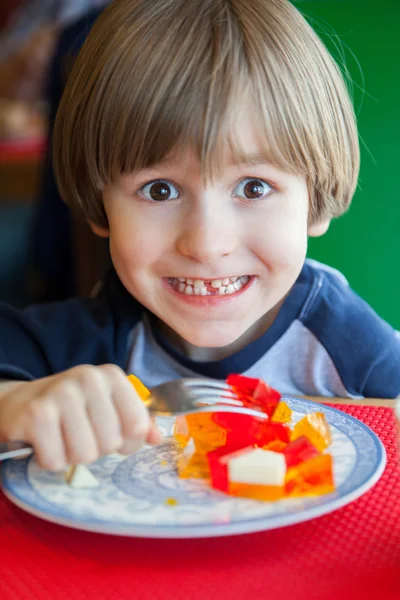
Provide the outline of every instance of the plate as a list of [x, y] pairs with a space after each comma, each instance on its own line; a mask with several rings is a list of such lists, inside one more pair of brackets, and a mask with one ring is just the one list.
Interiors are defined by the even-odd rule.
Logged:
[[[386, 462], [385, 450], [379, 438], [365, 425], [356, 419], [336, 409], [305, 400], [285, 396], [286, 401], [293, 410], [293, 422], [297, 422], [306, 414], [317, 410], [325, 414], [331, 427], [333, 440], [329, 451], [333, 455], [336, 492], [321, 497], [286, 499], [269, 503], [230, 497], [209, 488], [204, 481], [180, 479], [175, 472], [176, 450], [171, 435], [174, 419], [164, 418], [157, 421], [165, 436], [165, 443], [157, 447], [146, 447], [137, 453], [128, 457], [116, 454], [106, 456], [91, 465], [90, 469], [100, 482], [100, 487], [87, 490], [74, 490], [64, 483], [63, 475], [40, 470], [32, 457], [18, 461], [9, 460], [4, 463], [2, 475], [2, 489], [12, 502], [33, 515], [64, 526], [96, 532], [128, 536], [156, 538], [197, 538], [249, 533], [295, 524], [326, 514], [355, 500], [372, 487], [383, 473]], [[174, 506], [169, 503], [170, 498], [177, 502]]]

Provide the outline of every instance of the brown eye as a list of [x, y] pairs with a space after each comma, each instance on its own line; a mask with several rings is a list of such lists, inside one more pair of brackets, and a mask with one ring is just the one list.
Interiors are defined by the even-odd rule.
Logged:
[[265, 192], [264, 187], [260, 181], [256, 180], [250, 180], [244, 187], [244, 192], [246, 197], [249, 198], [259, 198], [263, 196]]
[[149, 200], [152, 200], [157, 202], [161, 202], [177, 198], [179, 197], [179, 193], [173, 185], [169, 182], [159, 180], [161, 181], [154, 181], [147, 184], [141, 189], [139, 193]]
[[168, 185], [162, 182], [157, 182], [152, 185], [150, 189], [150, 195], [154, 201], [162, 201], [168, 199], [170, 195], [170, 190]]
[[234, 195], [244, 198], [249, 200], [254, 199], [254, 200], [261, 199], [269, 195], [273, 188], [266, 182], [258, 179], [247, 178], [242, 180], [234, 191]]

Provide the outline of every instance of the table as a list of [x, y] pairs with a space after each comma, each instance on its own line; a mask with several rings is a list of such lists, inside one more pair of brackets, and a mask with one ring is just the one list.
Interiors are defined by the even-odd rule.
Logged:
[[235, 537], [198, 540], [152, 540], [114, 537], [76, 531], [41, 521], [16, 508], [0, 494], [0, 598], [6, 600], [84, 600], [133, 600], [218, 600], [225, 599], [334, 600], [360, 599], [398, 600], [400, 596], [400, 476], [392, 401], [359, 401], [353, 401], [350, 406], [337, 399], [321, 399], [362, 420], [379, 434], [386, 448], [388, 463], [385, 473], [373, 489], [353, 503], [332, 513], [306, 523], [272, 531]]

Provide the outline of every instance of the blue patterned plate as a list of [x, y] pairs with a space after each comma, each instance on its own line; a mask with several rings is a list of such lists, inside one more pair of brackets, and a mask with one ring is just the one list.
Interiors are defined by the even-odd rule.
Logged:
[[[267, 503], [230, 497], [210, 489], [203, 481], [179, 479], [175, 471], [176, 450], [169, 437], [174, 421], [165, 418], [158, 421], [167, 441], [157, 448], [147, 447], [133, 456], [110, 455], [99, 460], [89, 468], [100, 481], [100, 487], [87, 490], [74, 490], [64, 483], [64, 476], [40, 470], [32, 458], [19, 461], [8, 461], [4, 464], [2, 476], [3, 490], [10, 500], [26, 511], [49, 521], [74, 528], [119, 535], [161, 538], [183, 538], [210, 537], [246, 533], [271, 529], [301, 522], [323, 515], [347, 504], [362, 495], [378, 481], [385, 467], [386, 455], [381, 441], [366, 425], [340, 411], [305, 400], [285, 398], [294, 412], [292, 421], [297, 422], [305, 414], [316, 410], [324, 412], [332, 429], [333, 441], [330, 451], [334, 458], [334, 471], [337, 489], [335, 493], [315, 498], [288, 499]], [[167, 502], [171, 497], [178, 503], [173, 507]]]

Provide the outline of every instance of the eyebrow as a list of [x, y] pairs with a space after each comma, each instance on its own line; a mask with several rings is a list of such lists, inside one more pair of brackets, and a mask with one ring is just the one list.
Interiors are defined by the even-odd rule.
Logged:
[[[264, 154], [256, 153], [251, 153], [247, 154], [238, 152], [236, 156], [231, 158], [227, 163], [228, 166], [235, 167], [245, 167], [250, 165], [254, 166], [267, 164], [274, 167], [274, 163]], [[164, 157], [159, 163], [143, 168], [142, 171], [151, 171], [156, 170], [161, 167], [175, 167], [180, 164], [176, 157]]]
[[271, 161], [264, 155], [256, 153], [244, 154], [239, 153], [236, 158], [231, 159], [228, 164], [234, 166], [258, 165], [267, 163], [271, 165]]

